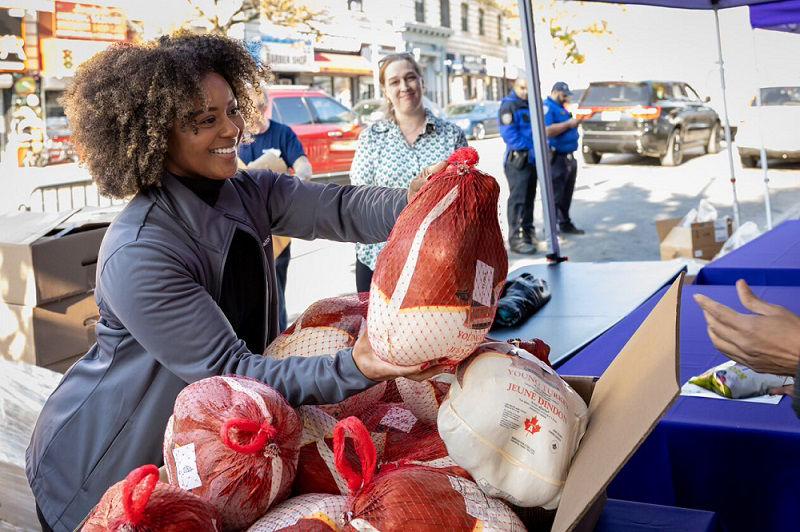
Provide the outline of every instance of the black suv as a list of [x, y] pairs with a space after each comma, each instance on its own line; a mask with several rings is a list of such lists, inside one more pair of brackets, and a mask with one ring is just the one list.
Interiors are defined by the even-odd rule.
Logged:
[[640, 82], [592, 82], [581, 98], [575, 113], [581, 120], [583, 157], [585, 162], [595, 164], [599, 162], [603, 153], [637, 153], [641, 155], [659, 157], [662, 166], [676, 166], [682, 163], [684, 149], [695, 146], [703, 146], [707, 154], [720, 152], [720, 119], [716, 112], [705, 104], [709, 99], [702, 100], [687, 83], [672, 81], [644, 81]]

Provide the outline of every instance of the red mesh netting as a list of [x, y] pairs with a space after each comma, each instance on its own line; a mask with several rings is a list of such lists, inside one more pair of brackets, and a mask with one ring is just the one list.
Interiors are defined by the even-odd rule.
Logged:
[[256, 380], [237, 376], [224, 376], [204, 379], [187, 386], [178, 396], [165, 436], [163, 454], [170, 482], [209, 500], [220, 512], [221, 528], [225, 530], [245, 528], [262, 516], [272, 504], [280, 501], [288, 495], [295, 476], [299, 442], [302, 426], [295, 411], [276, 390]]
[[400, 402], [419, 419], [435, 427], [438, 410], [448, 392], [453, 375], [445, 373], [422, 382], [415, 381], [401, 377], [388, 382], [386, 392], [383, 398], [383, 402], [391, 403]]
[[[511, 509], [501, 501], [484, 495], [473, 481], [429, 467], [413, 465], [386, 465], [376, 477], [369, 461], [369, 447], [371, 443], [366, 427], [356, 418], [348, 418], [338, 423], [335, 432], [336, 464], [354, 492], [350, 505], [344, 530], [419, 531], [440, 532], [444, 530], [464, 531], [485, 530], [524, 531], [525, 527]], [[354, 471], [339, 452], [344, 431], [351, 431], [362, 460], [361, 473]]]
[[109, 488], [100, 501], [91, 512], [81, 528], [82, 532], [93, 532], [122, 530], [134, 532], [144, 532], [155, 530], [170, 532], [217, 531], [217, 511], [204, 500], [193, 494], [172, 485], [158, 482], [159, 475], [158, 468], [153, 465], [146, 465], [132, 471], [125, 479]]
[[[338, 420], [316, 407], [310, 406], [304, 406], [297, 409], [303, 424], [296, 478], [292, 490], [293, 495], [317, 493], [349, 495], [350, 491], [346, 481], [336, 468], [334, 457], [334, 430]], [[345, 455], [349, 462], [359, 464], [359, 459], [351, 438], [343, 442]], [[377, 449], [382, 450], [385, 439], [385, 434], [375, 433], [374, 437]]]
[[[314, 303], [293, 323], [270, 344], [263, 354], [279, 359], [293, 356], [335, 355], [339, 350], [354, 346], [367, 315], [368, 293], [341, 296], [324, 299]], [[339, 403], [331, 405], [321, 405], [320, 408], [338, 419], [363, 412], [380, 399], [387, 384], [382, 382]]]
[[379, 255], [370, 290], [370, 305], [368, 317], [370, 344], [381, 359], [401, 365], [413, 365], [432, 360], [454, 363], [468, 356], [485, 337], [495, 315], [497, 299], [507, 275], [508, 262], [497, 214], [499, 187], [494, 178], [475, 169], [477, 154], [473, 148], [460, 148], [448, 160], [449, 165], [439, 174], [432, 176], [398, 217], [385, 248]]
[[[447, 398], [439, 410], [438, 429], [450, 456], [480, 482], [481, 487], [487, 494], [501, 497], [518, 506], [551, 509], [557, 507], [570, 463], [586, 428], [588, 409], [581, 397], [548, 365], [535, 356], [509, 343], [483, 343], [471, 357], [459, 364]], [[535, 341], [527, 344], [546, 358], [546, 343]]]
[[324, 532], [339, 531], [348, 506], [348, 498], [344, 496], [313, 493], [291, 498], [273, 507], [268, 513], [249, 528], [249, 532]]

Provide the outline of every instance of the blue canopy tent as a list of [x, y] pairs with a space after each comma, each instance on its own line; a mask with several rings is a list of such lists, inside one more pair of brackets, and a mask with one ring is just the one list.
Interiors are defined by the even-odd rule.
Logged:
[[[542, 163], [550, 158], [543, 155], [549, 153], [546, 142], [545, 128], [541, 111], [541, 95], [539, 71], [534, 38], [534, 22], [533, 9], [531, 0], [518, 0], [518, 8], [522, 32], [522, 46], [527, 69], [528, 97], [532, 118], [532, 127], [534, 140], [535, 162], [543, 197], [545, 224], [549, 237], [552, 252], [547, 257], [556, 263], [562, 260], [557, 237], [550, 166]], [[736, 194], [735, 177], [727, 103], [724, 68], [719, 27], [718, 9], [746, 6], [787, 4], [796, 4], [797, 0], [777, 2], [766, 0], [628, 0], [624, 1], [608, 0], [587, 0], [608, 3], [645, 5], [687, 9], [714, 10], [724, 112], [724, 124], [733, 196], [734, 226], [738, 227], [740, 222], [738, 200]]]
[[775, 2], [765, 3], [750, 6], [750, 19], [751, 27], [755, 29], [757, 28], [798, 33], [800, 33], [800, 0], [784, 0]]

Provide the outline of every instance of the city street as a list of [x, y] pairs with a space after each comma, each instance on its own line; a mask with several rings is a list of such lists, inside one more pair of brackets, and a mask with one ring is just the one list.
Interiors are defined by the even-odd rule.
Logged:
[[[727, 151], [714, 155], [704, 155], [700, 152], [688, 153], [685, 162], [679, 167], [661, 168], [656, 160], [629, 155], [606, 155], [598, 166], [579, 163], [578, 179], [572, 207], [572, 216], [577, 226], [586, 230], [586, 236], [566, 236], [561, 242], [561, 253], [572, 261], [595, 262], [642, 260], [659, 260], [659, 250], [654, 223], [654, 219], [683, 216], [703, 198], [709, 200], [722, 215], [732, 215], [732, 198]], [[354, 245], [320, 240], [312, 242], [294, 239], [286, 295], [290, 319], [294, 318], [310, 304], [318, 299], [354, 291]], [[0, 210], [6, 212], [16, 210], [20, 204], [31, 203], [30, 191], [37, 186], [79, 179], [87, 176], [86, 170], [76, 165], [68, 164], [42, 168], [13, 169], [5, 172], [4, 194], [0, 198]], [[777, 223], [783, 219], [800, 217], [800, 166], [787, 165], [769, 170], [773, 220]], [[754, 221], [762, 231], [766, 225], [762, 169], [742, 169], [735, 155], [736, 184], [742, 222]], [[501, 188], [500, 205], [500, 224], [506, 234], [505, 202], [509, 191], [502, 169], [503, 141], [496, 137], [470, 143], [478, 150], [481, 160], [477, 167], [498, 179]], [[529, 257], [510, 253], [510, 269], [536, 262], [544, 262], [545, 249], [542, 241], [540, 253]], [[545, 239], [542, 221], [541, 196], [537, 194], [535, 220], [538, 238]]]

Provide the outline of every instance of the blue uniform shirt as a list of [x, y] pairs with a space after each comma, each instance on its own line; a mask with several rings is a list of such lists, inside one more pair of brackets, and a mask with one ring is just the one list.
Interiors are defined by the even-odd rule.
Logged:
[[305, 155], [303, 147], [296, 135], [288, 126], [271, 120], [269, 128], [264, 132], [253, 136], [254, 141], [250, 144], [241, 146], [238, 152], [239, 157], [246, 165], [262, 156], [268, 149], [275, 148], [280, 150], [280, 156], [284, 161], [288, 167], [292, 167], [294, 162], [301, 156]]
[[[548, 143], [551, 148], [560, 153], [570, 153], [575, 151], [578, 147], [579, 134], [577, 128], [569, 128], [560, 135], [552, 137], [548, 137]], [[555, 124], [567, 121], [571, 118], [570, 113], [565, 110], [563, 106], [548, 96], [543, 103], [544, 119], [545, 126], [549, 126]]]
[[506, 160], [509, 150], [529, 150], [529, 162], [533, 163], [535, 158], [529, 106], [527, 100], [520, 99], [512, 89], [503, 99], [498, 112], [498, 124], [499, 132], [506, 145], [504, 160]]

